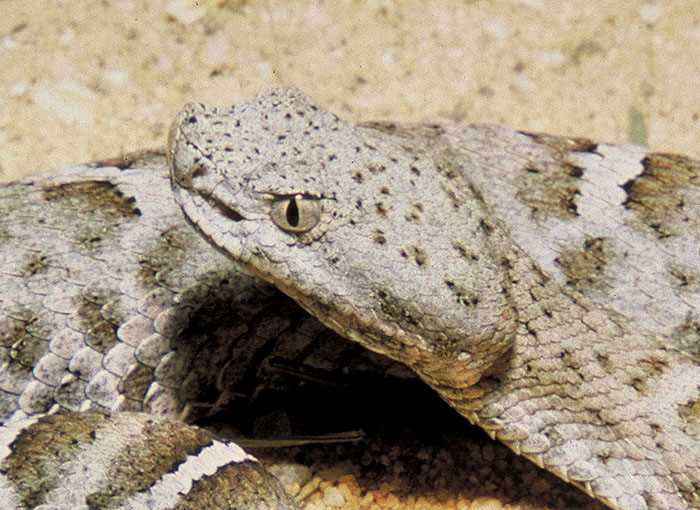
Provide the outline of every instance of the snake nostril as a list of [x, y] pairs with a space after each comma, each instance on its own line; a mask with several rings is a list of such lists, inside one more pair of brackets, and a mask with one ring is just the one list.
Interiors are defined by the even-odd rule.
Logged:
[[208, 173], [208, 168], [204, 163], [196, 161], [190, 165], [175, 161], [174, 163], [171, 163], [171, 175], [173, 180], [180, 186], [187, 189], [191, 189], [193, 186], [193, 180], [205, 177]]
[[191, 177], [195, 178], [196, 177], [202, 177], [206, 176], [208, 171], [206, 167], [204, 165], [200, 164], [193, 169], [191, 173]]

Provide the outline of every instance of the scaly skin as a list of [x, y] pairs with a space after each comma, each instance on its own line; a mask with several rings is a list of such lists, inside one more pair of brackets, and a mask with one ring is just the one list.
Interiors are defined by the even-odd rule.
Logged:
[[186, 107], [172, 126], [168, 150], [175, 196], [190, 222], [214, 245], [254, 274], [278, 287], [339, 334], [409, 365], [460, 413], [518, 452], [613, 508], [623, 510], [700, 509], [700, 284], [700, 163], [687, 157], [649, 153], [636, 146], [616, 146], [519, 132], [486, 126], [438, 125], [350, 124], [327, 112], [295, 90], [275, 90], [248, 103], [221, 110], [194, 104]]
[[[276, 290], [237, 269], [190, 228], [172, 199], [164, 155], [146, 153], [93, 164], [76, 166], [0, 186], [0, 510], [30, 509], [49, 501], [68, 509], [79, 508], [82, 499], [89, 498], [94, 509], [145, 497], [144, 488], [175, 473], [181, 463], [191, 459], [187, 472], [196, 477], [202, 469], [233, 494], [213, 502], [196, 478], [191, 485], [160, 485], [183, 493], [181, 505], [192, 504], [194, 508], [230, 508], [231, 501], [259, 502], [260, 508], [295, 508], [291, 502], [280, 497], [280, 484], [246, 459], [245, 466], [234, 461], [213, 467], [204, 456], [197, 468], [198, 451], [205, 450], [212, 436], [184, 424], [225, 410], [241, 417], [259, 405], [258, 395], [282, 385], [269, 363], [272, 359], [303, 370], [375, 370], [380, 374], [392, 365], [337, 337]], [[172, 460], [145, 471], [143, 453]], [[138, 438], [144, 435], [126, 433], [145, 428], [154, 432], [148, 442]], [[171, 507], [173, 492], [164, 491], [161, 508]], [[66, 413], [62, 418], [38, 417], [43, 413]], [[101, 417], [93, 412], [116, 415], [112, 418]]]
[[[256, 370], [249, 360], [287, 328], [295, 312], [283, 303], [272, 289], [242, 274], [191, 231], [183, 220], [170, 196], [163, 155], [144, 153], [128, 160], [81, 166], [0, 186], [0, 510], [28, 509], [51, 503], [51, 508], [142, 508], [147, 502], [153, 508], [233, 508], [296, 508], [277, 481], [234, 444], [215, 441], [209, 433], [183, 423], [217, 410], [235, 392], [248, 391], [243, 371], [228, 370], [229, 378], [218, 379], [228, 363]], [[279, 330], [247, 339], [245, 332], [256, 329], [257, 321], [278, 320]], [[94, 412], [143, 411], [107, 417]], [[212, 497], [233, 484], [229, 497]], [[41, 413], [68, 413], [60, 416], [45, 416]]]

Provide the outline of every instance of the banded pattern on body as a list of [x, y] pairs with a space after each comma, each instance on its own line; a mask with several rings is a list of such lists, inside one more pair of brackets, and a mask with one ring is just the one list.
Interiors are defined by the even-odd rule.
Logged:
[[79, 510], [93, 508], [129, 510], [157, 510], [236, 509], [283, 510], [297, 508], [279, 483], [250, 456], [234, 444], [220, 441], [207, 431], [173, 420], [143, 413], [118, 413], [111, 417], [93, 412], [85, 412], [29, 418], [0, 429], [0, 510], [40, 509], [45, 510]]

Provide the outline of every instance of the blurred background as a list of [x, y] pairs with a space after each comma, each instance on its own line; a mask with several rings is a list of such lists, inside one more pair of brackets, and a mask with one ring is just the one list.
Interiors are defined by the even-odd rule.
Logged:
[[0, 0], [0, 179], [6, 180], [30, 173], [163, 144], [170, 119], [183, 103], [192, 100], [215, 104], [237, 103], [275, 85], [295, 85], [346, 119], [422, 121], [448, 120], [504, 124], [523, 129], [590, 137], [600, 141], [644, 143], [658, 150], [700, 155], [700, 11], [695, 0], [564, 1], [560, 0], [364, 1], [211, 0], [195, 2], [186, 0], [114, 1]]

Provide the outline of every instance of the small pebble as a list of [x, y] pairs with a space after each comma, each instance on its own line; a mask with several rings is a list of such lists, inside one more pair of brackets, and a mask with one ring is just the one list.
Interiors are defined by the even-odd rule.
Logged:
[[331, 507], [335, 507], [340, 508], [345, 504], [345, 499], [342, 493], [338, 488], [334, 487], [329, 487], [324, 490], [323, 496], [323, 500], [325, 504]]
[[474, 499], [469, 507], [469, 510], [502, 510], [503, 506], [502, 502], [497, 499], [489, 497], [478, 497]]

